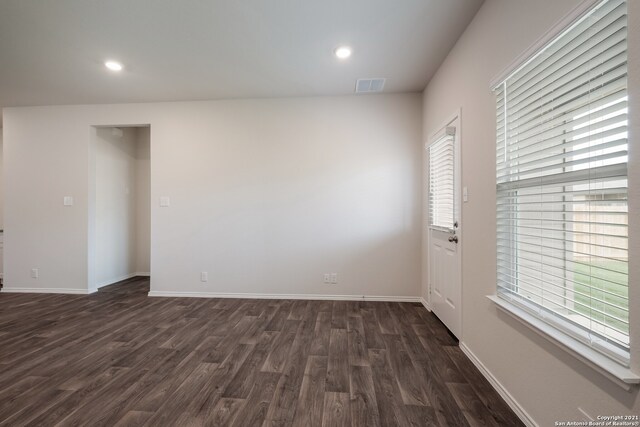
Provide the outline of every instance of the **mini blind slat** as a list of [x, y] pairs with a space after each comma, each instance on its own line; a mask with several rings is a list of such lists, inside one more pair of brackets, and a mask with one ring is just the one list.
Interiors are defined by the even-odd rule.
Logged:
[[[551, 120], [570, 114], [569, 119], [580, 117], [577, 115], [572, 114], [572, 110], [579, 108], [586, 108], [591, 112], [600, 102], [601, 106], [604, 102], [599, 100], [605, 100], [610, 96], [618, 94], [623, 91], [626, 91], [627, 82], [626, 77], [613, 80], [606, 85], [589, 89], [588, 97], [582, 96], [568, 101], [561, 105], [560, 104], [554, 105], [554, 109], [538, 112], [538, 115], [531, 114], [523, 117], [511, 117], [509, 123], [510, 129], [519, 126], [522, 132], [534, 128], [538, 128]], [[622, 100], [619, 96], [617, 100]]]
[[[627, 198], [623, 197], [618, 194], [613, 194], [617, 197], [595, 198], [587, 201], [584, 197], [582, 192], [578, 192], [576, 196], [570, 192], [566, 195], [546, 194], [543, 201], [540, 196], [533, 195], [525, 195], [521, 197], [515, 196], [508, 197], [503, 198], [497, 203], [498, 209], [506, 210], [510, 210], [516, 207], [521, 206], [528, 210], [532, 210], [537, 211], [536, 207], [542, 209], [547, 205], [558, 205], [563, 208], [568, 208], [573, 209], [577, 212], [587, 212], [589, 207], [600, 205], [606, 206], [613, 205], [627, 206]], [[523, 212], [526, 210], [519, 210]]]
[[[530, 274], [522, 273], [522, 271], [512, 271], [512, 274], [507, 273], [503, 273], [503, 277], [515, 278], [518, 275], [522, 275], [526, 279], [522, 281], [531, 289], [540, 290], [542, 296], [546, 293], [548, 298], [551, 295], [559, 297], [562, 299], [566, 299], [569, 297], [558, 292], [558, 289], [562, 289], [564, 288], [550, 281], [545, 281], [544, 287], [537, 284], [538, 275], [533, 272]], [[588, 305], [579, 301], [573, 301], [574, 305], [579, 305], [623, 324], [628, 325], [629, 322], [603, 310], [599, 309], [595, 309]], [[619, 307], [602, 301], [602, 305], [612, 308], [619, 309]], [[539, 276], [547, 276], [549, 280], [553, 279], [552, 275], [541, 271]], [[566, 279], [555, 276], [555, 278], [566, 280]], [[586, 294], [576, 293], [579, 295], [584, 295]], [[590, 296], [587, 295], [591, 300]]]
[[[510, 145], [510, 151], [518, 151], [518, 155], [517, 159], [521, 160], [523, 156], [532, 152], [537, 154], [542, 150], [557, 147], [559, 143], [564, 147], [569, 143], [573, 146], [581, 143], [581, 140], [587, 139], [591, 141], [597, 140], [594, 135], [590, 135], [580, 138], [575, 137], [585, 133], [584, 123], [588, 123], [594, 119], [583, 119], [568, 122], [566, 125], [559, 128], [553, 129], [553, 132], [547, 132], [528, 138], [521, 139], [519, 138]], [[598, 124], [603, 128], [614, 126], [626, 122], [628, 118], [626, 113], [619, 112], [626, 110], [626, 104], [622, 109], [615, 112], [603, 112], [600, 117], [611, 116], [603, 120]], [[599, 136], [603, 138], [626, 132], [628, 128], [624, 125], [601, 132]], [[572, 141], [568, 141], [571, 137]]]
[[[615, 35], [610, 39], [606, 39], [601, 43], [596, 46], [587, 47], [583, 46], [583, 55], [570, 62], [570, 68], [563, 74], [559, 75], [548, 70], [542, 78], [534, 80], [531, 85], [524, 92], [511, 92], [511, 100], [514, 105], [524, 105], [531, 104], [532, 100], [539, 99], [547, 96], [573, 80], [578, 80], [588, 78], [588, 73], [595, 74], [599, 72], [605, 73], [608, 68], [614, 68], [624, 62], [624, 58], [627, 45], [624, 36], [625, 27], [621, 26], [615, 28]], [[601, 64], [594, 69], [593, 63]]]
[[589, 236], [594, 238], [605, 237], [620, 238], [628, 241], [626, 226], [623, 231], [625, 234], [623, 235], [598, 233], [594, 233], [585, 231], [567, 231], [564, 229], [543, 227], [539, 227], [529, 226], [519, 223], [518, 226], [520, 229], [540, 231], [541, 232], [547, 232], [551, 233], [556, 232], [560, 232], [565, 233], [569, 235], [582, 236]]
[[[589, 96], [593, 92], [598, 89], [605, 90], [609, 88], [617, 89], [619, 86], [626, 85], [627, 65], [615, 68], [606, 73], [588, 80], [582, 80], [574, 81], [566, 91], [562, 93], [553, 94], [543, 99], [537, 100], [532, 104], [520, 109], [515, 117], [525, 122], [538, 119], [546, 114], [555, 113], [557, 109], [562, 108], [579, 97]], [[508, 124], [507, 128], [509, 135], [512, 135], [514, 128]], [[559, 95], [554, 98], [552, 95]]]
[[[600, 294], [607, 295], [613, 299], [623, 301], [628, 301], [628, 298], [623, 297], [607, 290], [603, 287], [591, 286], [580, 286], [588, 292], [595, 290]], [[541, 273], [550, 269], [552, 269], [558, 272], [566, 272], [566, 266], [556, 266], [549, 262], [551, 261], [545, 261], [545, 270], [528, 267], [529, 269], [537, 271]], [[498, 257], [498, 263], [503, 265], [508, 269], [512, 269], [512, 260], [509, 259], [503, 256], [504, 257]], [[517, 259], [520, 264], [527, 263], [532, 264], [538, 261], [529, 257], [519, 256]], [[621, 285], [620, 283], [599, 277], [599, 281], [607, 282], [612, 285]], [[558, 278], [562, 278], [564, 280], [569, 280], [575, 284], [581, 283], [575, 280], [571, 280], [561, 276], [557, 273], [552, 275]], [[582, 293], [574, 287], [574, 289], [570, 292]], [[626, 309], [626, 307], [616, 306], [619, 308]], [[566, 288], [563, 283], [562, 287], [566, 290]], [[512, 271], [518, 271], [516, 268]]]
[[[579, 189], [575, 190], [567, 189], [561, 192], [560, 188], [567, 188], [565, 187], [551, 187], [542, 192], [545, 196], [552, 196], [563, 197], [569, 195], [573, 197], [578, 196], [587, 196], [604, 198], [608, 196], [620, 194], [625, 191], [626, 187], [616, 186], [611, 186], [611, 187]], [[516, 199], [521, 200], [533, 199], [538, 200], [541, 194], [537, 192], [529, 194], [526, 191], [522, 191], [516, 196], [505, 195], [502, 200]], [[503, 203], [502, 201], [497, 204]]]
[[[536, 137], [541, 134], [546, 134], [550, 132], [572, 130], [575, 126], [583, 124], [590, 119], [582, 113], [587, 113], [598, 105], [611, 105], [606, 108], [607, 112], [614, 112], [627, 109], [627, 100], [620, 101], [620, 93], [613, 93], [596, 100], [592, 99], [584, 105], [564, 111], [561, 116], [555, 116], [542, 123], [539, 123], [532, 127], [528, 128], [521, 126], [519, 136], [521, 142], [530, 137]], [[499, 133], [503, 134], [502, 128]]]
[[[538, 240], [547, 242], [551, 241], [568, 243], [573, 244], [580, 244], [584, 242], [580, 241], [576, 241], [566, 237], [552, 237], [553, 235], [549, 233], [542, 235], [529, 234], [521, 232], [517, 233], [509, 232], [509, 237], [512, 238], [516, 235], [516, 240], [520, 240], [524, 244], [529, 244], [536, 245], [530, 242]], [[623, 246], [607, 245], [590, 242], [588, 244], [597, 248], [615, 249], [627, 251], [627, 247]], [[500, 232], [498, 232], [498, 239], [500, 239]], [[565, 250], [564, 247], [560, 249]]]
[[[592, 268], [592, 262], [594, 261], [603, 262], [603, 265], [609, 265], [605, 263], [610, 259], [594, 256], [589, 258], [581, 257], [577, 257], [577, 258], [585, 261], [580, 262], [568, 260], [562, 257], [557, 257], [551, 253], [541, 256], [539, 248], [532, 248], [532, 250], [527, 250], [526, 247], [521, 250], [517, 253], [531, 254], [530, 255], [539, 257], [541, 263], [545, 263], [551, 260], [561, 261], [569, 264], [573, 264], [585, 267], [590, 270], [604, 271], [608, 272], [606, 277], [610, 277], [619, 274], [627, 275], [627, 273], [613, 269], [602, 267]], [[509, 253], [510, 246], [507, 241], [506, 245], [498, 241], [497, 248], [498, 246], [498, 252], [505, 254]], [[620, 284], [612, 278], [598, 277], [598, 278], [613, 284]], [[621, 295], [620, 298], [628, 299], [627, 295]], [[519, 255], [514, 257], [515, 260]]]
[[[576, 318], [571, 318], [572, 315], [582, 316], [588, 319], [591, 324], [596, 324], [602, 327], [602, 329], [608, 329], [618, 332], [616, 333], [608, 333], [612, 336], [606, 340], [609, 342], [614, 342], [621, 346], [625, 346], [625, 342], [621, 341], [620, 339], [614, 338], [617, 335], [624, 335], [624, 332], [620, 331], [618, 328], [611, 326], [611, 322], [607, 322], [604, 320], [599, 320], [595, 315], [586, 315], [578, 309], [572, 308], [568, 308], [556, 299], [549, 298], [549, 295], [545, 296], [541, 295], [536, 295], [529, 291], [532, 296], [539, 298], [544, 302], [540, 305], [546, 308], [550, 308], [565, 312], [561, 316], [575, 322]], [[516, 295], [521, 295], [522, 292], [519, 292], [505, 285], [501, 290], [510, 292]], [[509, 283], [509, 280], [502, 280], [502, 283]]]
[[[573, 59], [570, 55], [567, 59], [567, 52], [571, 50], [572, 46], [579, 45], [584, 45], [585, 39], [592, 38], [598, 40], [598, 31], [606, 28], [622, 16], [626, 16], [626, 2], [622, 0], [615, 0], [616, 4], [612, 3], [607, 4], [601, 11], [595, 12], [587, 19], [583, 20], [568, 32], [555, 40], [536, 58], [530, 62], [518, 71], [519, 77], [518, 82], [514, 83], [513, 90], [517, 91], [534, 77], [539, 75], [542, 70], [546, 70], [554, 72], [566, 65], [568, 59]], [[563, 57], [566, 61], [558, 63]], [[578, 55], [582, 53], [578, 51]]]
[[[547, 304], [541, 305], [547, 310], [555, 308], [556, 310], [561, 309], [566, 312], [561, 316], [553, 316], [563, 318], [564, 317], [569, 321], [586, 328], [600, 330], [608, 329], [616, 331], [617, 333], [611, 335], [624, 335], [616, 328], [610, 326], [602, 320], [600, 320], [595, 316], [590, 316], [590, 317], [579, 311], [574, 309], [566, 309], [563, 305], [552, 299], [542, 297], [531, 291], [527, 291], [530, 299], [537, 298], [544, 300]], [[520, 296], [521, 292], [520, 292], [512, 287], [506, 285], [500, 288], [502, 293], [506, 292], [514, 297]], [[587, 335], [583, 337], [579, 337], [581, 341], [588, 343], [598, 339]], [[605, 341], [608, 342], [613, 342], [621, 346], [625, 344], [616, 338], [610, 338]], [[581, 324], [585, 322], [577, 321], [576, 316], [578, 316], [588, 320], [587, 325]], [[498, 281], [507, 285], [508, 281], [499, 277]], [[549, 314], [541, 311], [540, 314], [544, 319], [544, 314]], [[498, 294], [502, 297], [505, 295]]]
[[567, 161], [561, 164], [553, 164], [530, 169], [518, 170], [513, 173], [504, 175], [503, 177], [510, 181], [530, 178], [537, 179], [537, 177], [549, 175], [556, 175], [559, 173], [558, 169], [567, 168], [577, 168], [595, 162], [602, 162], [607, 160], [616, 159], [627, 156], [627, 150], [623, 151], [617, 151], [612, 153], [589, 157], [578, 160]]
[[[531, 297], [536, 297], [551, 305], [557, 306], [562, 309], [564, 315], [570, 314], [585, 316], [590, 322], [595, 323], [603, 327], [608, 328], [617, 332], [615, 335], [619, 336], [624, 334], [623, 328], [628, 326], [628, 322], [624, 322], [612, 315], [598, 310], [594, 310], [587, 304], [579, 302], [574, 302], [573, 306], [567, 307], [562, 301], [566, 298], [550, 290], [544, 290], [530, 282], [522, 281], [528, 287], [527, 291]], [[506, 274], [501, 276], [503, 283], [508, 283], [512, 276]], [[615, 338], [608, 338], [612, 341], [616, 341], [621, 344], [620, 340]], [[587, 310], [591, 313], [587, 316], [582, 312]], [[612, 326], [612, 324], [618, 324], [621, 326]], [[510, 290], [513, 292], [515, 288], [511, 287]], [[541, 305], [549, 307], [546, 303]]]
[[598, 180], [612, 179], [617, 180], [622, 178], [626, 179], [627, 168], [626, 163], [622, 163], [600, 167], [596, 170], [583, 169], [579, 170], [541, 176], [537, 177], [522, 179], [518, 181], [510, 182], [502, 177], [498, 177], [499, 183], [503, 185], [497, 190], [500, 192], [507, 192], [517, 188], [525, 188], [529, 187], [558, 185], [564, 183], [571, 183], [571, 185], [577, 185]]
[[605, 0], [554, 40], [496, 87], [496, 171], [497, 265], [498, 295], [520, 305], [547, 322], [551, 319], [561, 329], [624, 364], [628, 363], [629, 340], [628, 277], [628, 204], [627, 172], [628, 152], [627, 35], [627, 9], [625, 0]]
[[[599, 280], [614, 285], [621, 285], [621, 281], [626, 280], [625, 276], [629, 276], [625, 273], [603, 269], [598, 269], [592, 272], [593, 276]], [[566, 261], [548, 256], [544, 256], [544, 265], [547, 268], [552, 268], [566, 272], [567, 266], [571, 268], [576, 268], [589, 267], [589, 264], [572, 261]], [[621, 300], [628, 301], [628, 297], [622, 296], [611, 291], [607, 290], [607, 288], [599, 284], [597, 285], [587, 285], [583, 287], [586, 289], [593, 289], [597, 288], [599, 292], [615, 297], [616, 300]], [[540, 261], [531, 256], [526, 252], [524, 252], [516, 258], [523, 263], [527, 262], [531, 263]], [[514, 260], [510, 260], [508, 252], [499, 252], [498, 260], [503, 263], [510, 264]], [[606, 277], [608, 273], [613, 273], [617, 277], [622, 278], [619, 281], [611, 280]]]
[[[582, 259], [591, 261], [594, 260], [601, 262], [615, 262], [619, 260], [616, 257], [608, 255], [595, 256], [594, 253], [596, 253], [595, 248], [581, 249], [567, 249], [569, 245], [561, 247], [552, 245], [557, 242], [547, 240], [533, 243], [526, 240], [521, 237], [513, 236], [510, 239], [498, 238], [498, 246], [510, 247], [508, 245], [516, 245], [522, 247], [522, 250], [528, 250], [532, 252], [536, 250], [541, 251], [547, 251], [557, 257], [576, 257]], [[583, 246], [591, 246], [588, 242]]]
[[448, 230], [453, 230], [455, 214], [455, 189], [454, 140], [453, 136], [449, 135], [445, 135], [429, 145], [429, 224], [431, 227]]
[[[581, 70], [581, 66], [586, 65], [590, 62], [597, 61], [596, 63], [604, 62], [596, 59], [609, 57], [626, 48], [625, 31], [627, 24], [626, 20], [619, 19], [586, 42], [579, 45], [572, 50], [557, 52], [564, 55], [554, 64], [541, 64], [537, 74], [520, 87], [512, 87], [510, 92], [515, 102], [519, 103], [522, 99], [532, 96], [546, 95], [549, 90], [544, 90], [547, 85], [565, 78], [572, 73]], [[543, 92], [536, 94], [536, 90]], [[600, 40], [595, 41], [596, 37]]]
[[[525, 132], [520, 132], [518, 136], [518, 141], [520, 145], [527, 145], [530, 143], [548, 140], [554, 137], [559, 137], [571, 132], [577, 132], [579, 127], [591, 121], [589, 115], [584, 115], [580, 116], [580, 112], [587, 112], [590, 110], [584, 107], [580, 109], [571, 111], [560, 117], [549, 121], [533, 130]], [[611, 120], [624, 114], [619, 112], [627, 109], [627, 101], [622, 101], [609, 106], [603, 109], [602, 114], [606, 116], [611, 115]], [[580, 117], [575, 120], [574, 117]]]
[[[535, 228], [525, 227], [520, 226], [519, 229], [526, 228], [528, 229], [518, 234], [519, 236], [536, 238], [540, 238], [543, 234], [537, 235], [531, 233], [534, 231], [545, 231], [544, 236], [549, 236], [545, 238], [556, 240], [559, 240], [567, 242], [571, 242], [579, 244], [585, 240], [573, 240], [577, 238], [585, 239], [589, 238], [595, 240], [601, 237], [609, 237], [606, 240], [616, 244], [607, 245], [599, 244], [596, 245], [603, 247], [608, 247], [619, 248], [625, 250], [628, 248], [626, 247], [628, 236], [617, 236], [608, 234], [581, 232], [570, 232], [563, 230], [555, 230]], [[550, 237], [553, 236], [558, 236], [559, 234], [570, 237]], [[513, 235], [509, 231], [509, 238]], [[502, 232], [506, 234], [507, 232]]]
[[[504, 222], [508, 227], [513, 227], [517, 223], [520, 227], [537, 228], [542, 230], [549, 229], [555, 229], [552, 227], [565, 227], [564, 223], [572, 225], [574, 224], [579, 225], [589, 225], [591, 221], [580, 221], [550, 218], [538, 219], [517, 218], [517, 219], [510, 218], [503, 214], [500, 221]], [[610, 229], [615, 228], [622, 228], [622, 230], [618, 231], [621, 235], [628, 236], [628, 225], [624, 223], [605, 222], [601, 221], [598, 224], [605, 225]], [[540, 227], [534, 227], [526, 223], [534, 223]], [[546, 228], [541, 224], [549, 224]], [[605, 235], [610, 235], [610, 233], [606, 233]]]
[[[603, 143], [586, 146], [582, 139], [562, 144], [562, 148], [555, 146], [551, 148], [542, 149], [538, 152], [529, 153], [510, 161], [508, 165], [503, 166], [500, 170], [506, 172], [517, 167], [520, 175], [536, 170], [536, 167], [545, 162], [547, 168], [554, 166], [566, 168], [584, 163], [589, 163], [599, 160], [591, 157], [585, 157], [584, 159], [576, 161], [570, 159], [599, 150], [605, 150], [621, 148], [626, 148], [628, 145], [628, 140], [624, 138]], [[627, 133], [627, 128], [623, 127], [607, 132], [601, 133], [602, 137], [612, 136], [622, 133]], [[616, 158], [626, 156], [626, 151], [620, 150], [613, 150], [613, 152], [601, 158]], [[561, 149], [565, 151], [558, 154], [546, 155], [546, 154], [556, 152]], [[503, 176], [507, 177], [511, 176], [505, 173]], [[576, 150], [577, 146], [583, 147]]]
[[589, 54], [580, 59], [580, 64], [571, 63], [572, 69], [561, 76], [550, 74], [544, 79], [536, 82], [525, 92], [520, 95], [512, 93], [509, 100], [515, 114], [524, 115], [532, 108], [545, 103], [578, 87], [586, 81], [594, 81], [595, 76], [604, 76], [626, 63], [626, 52], [627, 46], [624, 38], [624, 26], [616, 30], [615, 40], [609, 40], [596, 50], [592, 48], [588, 49]]

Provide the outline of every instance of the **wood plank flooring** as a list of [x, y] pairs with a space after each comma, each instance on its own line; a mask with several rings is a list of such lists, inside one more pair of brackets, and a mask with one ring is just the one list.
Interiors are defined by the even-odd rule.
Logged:
[[148, 281], [140, 278], [107, 287], [90, 296], [39, 294], [0, 294], [0, 426], [40, 425], [45, 426], [377, 426], [520, 426], [521, 422], [466, 357], [439, 321], [419, 304], [409, 303], [220, 299], [147, 298]]

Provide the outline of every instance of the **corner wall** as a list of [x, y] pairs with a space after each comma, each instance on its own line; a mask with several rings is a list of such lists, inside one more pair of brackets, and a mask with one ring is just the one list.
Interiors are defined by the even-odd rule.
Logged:
[[[87, 292], [89, 269], [89, 210], [96, 208], [89, 196], [90, 126], [151, 124], [151, 240], [152, 292], [164, 295], [260, 294], [289, 296], [394, 297], [417, 300], [420, 290], [421, 153], [421, 96], [417, 94], [385, 95], [111, 105], [10, 108], [4, 110], [7, 194], [5, 255], [7, 259], [6, 288], [22, 290]], [[339, 273], [337, 285], [322, 284], [324, 273]], [[74, 207], [61, 206], [64, 194], [76, 197]], [[28, 272], [38, 265], [41, 278], [32, 280]], [[160, 196], [170, 197], [170, 207], [159, 207]], [[209, 282], [200, 282], [201, 271], [209, 272]]]
[[151, 186], [150, 177], [150, 127], [136, 128], [136, 175], [135, 179], [136, 187], [136, 207], [135, 205], [136, 218], [135, 231], [136, 229], [135, 266], [134, 272], [137, 274], [146, 275], [150, 273], [151, 217], [151, 207], [150, 190]]
[[[463, 298], [462, 307], [463, 331], [461, 340], [493, 376], [532, 419], [541, 426], [553, 425], [557, 421], [586, 420], [584, 412], [595, 419], [598, 415], [639, 414], [640, 407], [637, 387], [629, 393], [508, 316], [501, 313], [485, 296], [496, 292], [495, 157], [495, 99], [489, 88], [489, 82], [578, 4], [578, 0], [553, 0], [529, 1], [487, 0], [429, 84], [424, 93], [423, 112], [424, 116], [423, 141], [448, 117], [460, 107], [462, 126], [462, 185], [468, 187], [469, 201], [462, 206], [462, 230]], [[636, 63], [634, 75], [630, 66], [630, 92], [637, 108], [640, 95], [640, 82], [638, 68], [640, 3], [629, 0], [630, 64]], [[640, 195], [637, 191], [640, 175], [637, 165], [638, 153], [631, 147], [630, 168], [630, 209], [637, 205]], [[633, 286], [631, 292], [631, 325], [640, 312], [640, 290]], [[636, 222], [630, 226], [631, 240], [630, 252], [636, 250], [640, 236]], [[630, 265], [630, 284], [638, 284], [638, 265]], [[428, 272], [425, 264], [423, 268], [423, 293], [427, 291]], [[634, 364], [638, 361], [637, 340], [631, 337], [636, 346]], [[630, 254], [631, 261], [639, 258]]]

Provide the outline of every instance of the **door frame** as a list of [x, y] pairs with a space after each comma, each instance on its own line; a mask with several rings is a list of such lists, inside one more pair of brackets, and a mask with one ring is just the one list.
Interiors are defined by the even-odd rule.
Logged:
[[97, 194], [96, 159], [97, 130], [100, 128], [149, 128], [149, 146], [150, 152], [149, 169], [150, 218], [149, 216], [150, 232], [149, 274], [151, 282], [152, 264], [152, 257], [153, 245], [151, 241], [153, 238], [153, 214], [152, 191], [153, 159], [151, 152], [153, 145], [153, 127], [151, 122], [125, 122], [113, 123], [108, 123], [90, 124], [88, 128], [88, 191], [87, 224], [87, 256], [86, 260], [87, 270], [87, 293], [91, 294], [97, 292], [99, 288], [108, 285], [98, 283], [96, 277], [96, 267], [97, 263], [96, 250], [97, 246], [96, 237], [96, 200]]
[[429, 146], [446, 132], [446, 128], [453, 125], [456, 129], [454, 141], [455, 163], [455, 173], [454, 177], [455, 187], [455, 198], [457, 205], [456, 219], [460, 225], [455, 232], [461, 243], [457, 246], [458, 260], [458, 274], [460, 285], [460, 300], [459, 304], [460, 328], [460, 336], [456, 337], [461, 341], [464, 328], [463, 317], [463, 298], [464, 294], [462, 265], [463, 261], [464, 225], [462, 211], [463, 202], [462, 195], [463, 188], [462, 183], [462, 153], [461, 149], [462, 127], [461, 108], [459, 108], [437, 127], [435, 131], [431, 132], [424, 145], [424, 157], [426, 160], [424, 164], [424, 169], [426, 185], [423, 186], [425, 216], [426, 220], [424, 222], [426, 238], [427, 257], [426, 261], [427, 267], [427, 301], [430, 312], [432, 303], [431, 262], [431, 233], [429, 227], [429, 186], [430, 182], [429, 175]]

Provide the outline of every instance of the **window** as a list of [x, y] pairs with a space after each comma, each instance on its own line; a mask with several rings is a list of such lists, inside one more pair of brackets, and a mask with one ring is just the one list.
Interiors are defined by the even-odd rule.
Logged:
[[572, 25], [495, 87], [497, 102], [497, 268], [498, 296], [520, 306], [531, 314], [628, 367], [629, 357], [627, 187], [627, 13], [625, 0], [609, 0], [601, 3]]
[[455, 142], [455, 127], [447, 127], [443, 135], [435, 141], [429, 146], [429, 223], [430, 227], [453, 232], [455, 219], [455, 164]]

